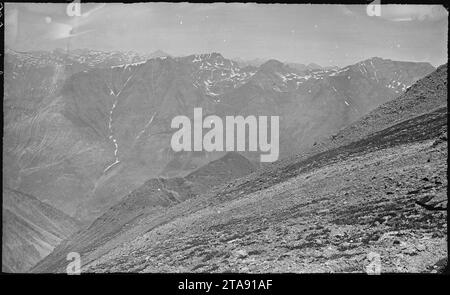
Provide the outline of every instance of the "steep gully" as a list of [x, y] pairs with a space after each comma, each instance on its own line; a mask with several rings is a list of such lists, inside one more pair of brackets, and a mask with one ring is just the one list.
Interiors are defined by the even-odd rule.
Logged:
[[[110, 92], [109, 95], [114, 97], [113, 103], [111, 108], [109, 112], [108, 126], [109, 134], [109, 138], [112, 142], [114, 147], [114, 162], [106, 167], [103, 172], [104, 174], [106, 173], [121, 162], [119, 156], [119, 147], [118, 140], [114, 134], [113, 125], [113, 119], [114, 111], [116, 108], [119, 101], [120, 96], [125, 88], [127, 87], [130, 81], [134, 77], [133, 73], [126, 81], [119, 91], [116, 93], [111, 89], [113, 88], [106, 83], [106, 84]], [[135, 140], [139, 140], [144, 133], [151, 125], [154, 119], [157, 112], [154, 112], [148, 122], [144, 125], [143, 129], [139, 132], [135, 139]], [[124, 66], [124, 71], [126, 68]]]

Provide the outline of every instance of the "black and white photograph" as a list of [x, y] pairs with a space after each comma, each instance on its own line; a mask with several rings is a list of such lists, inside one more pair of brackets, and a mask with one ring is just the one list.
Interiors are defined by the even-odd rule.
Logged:
[[[1, 3], [3, 44], [2, 223], [2, 274], [63, 274], [67, 275], [138, 274], [332, 274], [448, 274], [447, 198], [448, 180], [448, 135], [447, 82], [448, 5], [440, 4], [391, 4], [380, 1], [362, 1], [358, 4], [214, 2], [208, 3], [173, 2], [97, 3], [78, 0], [52, 3], [12, 2]], [[223, 285], [181, 279], [169, 288], [215, 294], [215, 289], [271, 290], [275, 280], [230, 280]]]

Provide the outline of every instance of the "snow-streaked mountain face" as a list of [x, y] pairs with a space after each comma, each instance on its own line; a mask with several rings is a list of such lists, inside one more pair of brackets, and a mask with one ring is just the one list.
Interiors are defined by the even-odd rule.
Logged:
[[193, 86], [203, 91], [207, 95], [213, 98], [217, 96], [225, 93], [230, 90], [238, 87], [246, 83], [256, 72], [256, 68], [252, 67], [247, 67], [241, 68], [236, 62], [224, 58], [220, 53], [212, 53], [208, 54], [198, 54], [176, 59], [192, 68], [192, 72]]
[[231, 59], [240, 65], [240, 67], [247, 67], [249, 66], [254, 67], [258, 67], [265, 63], [269, 59], [255, 58], [257, 59], [247, 60], [237, 57], [235, 57]]
[[[152, 54], [146, 55], [142, 55], [132, 51], [126, 52], [114, 51], [110, 52], [87, 49], [76, 49], [69, 51], [61, 49], [56, 49], [50, 52], [46, 51], [37, 51], [24, 53], [11, 50], [12, 49], [6, 49], [6, 55], [10, 58], [14, 58], [23, 63], [30, 64], [37, 66], [46, 64], [50, 62], [57, 63], [66, 66], [83, 66], [87, 68], [100, 67], [107, 67], [115, 65], [119, 65], [144, 61], [152, 57]], [[157, 54], [163, 55], [162, 52]]]
[[[335, 132], [379, 105], [399, 95], [410, 85], [433, 70], [430, 64], [398, 62], [374, 58], [343, 68], [297, 70], [276, 60], [270, 60], [258, 67], [243, 67], [217, 53], [201, 54], [175, 58], [163, 56], [149, 59], [129, 53], [120, 54], [80, 50], [67, 55], [60, 53], [38, 53], [26, 54], [7, 51], [5, 62], [5, 97], [4, 180], [8, 185], [50, 200], [55, 206], [83, 220], [91, 220], [149, 178], [160, 175], [181, 176], [223, 155], [223, 153], [174, 153], [170, 147], [170, 139], [174, 130], [170, 128], [171, 119], [178, 114], [193, 117], [193, 107], [202, 107], [205, 115], [280, 115], [280, 157], [310, 146], [316, 141]], [[259, 158], [259, 154], [245, 153], [252, 160]]]

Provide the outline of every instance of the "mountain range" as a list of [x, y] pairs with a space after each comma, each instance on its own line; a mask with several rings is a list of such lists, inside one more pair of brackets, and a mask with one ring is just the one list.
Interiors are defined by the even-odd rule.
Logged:
[[[397, 98], [387, 101], [353, 122], [308, 148], [255, 171], [250, 161], [235, 153], [228, 154], [182, 178], [151, 179], [108, 210], [89, 227], [66, 240], [34, 268], [33, 272], [64, 272], [66, 252], [79, 250], [83, 258], [83, 272], [345, 272], [365, 272], [374, 254], [382, 257], [382, 272], [437, 272], [446, 261], [447, 253], [446, 230], [448, 134], [447, 83], [447, 65], [444, 65], [405, 89]], [[346, 76], [363, 68], [362, 63], [345, 70]], [[267, 78], [272, 71], [256, 73]], [[280, 66], [273, 61], [268, 67]], [[262, 89], [267, 81], [261, 78]], [[382, 77], [377, 70], [377, 80]]]
[[[183, 177], [207, 163], [224, 156], [225, 152], [173, 152], [169, 144], [174, 130], [169, 127], [173, 117], [179, 115], [191, 117], [194, 106], [203, 108], [204, 115], [215, 114], [222, 117], [228, 115], [280, 115], [280, 158], [285, 157], [306, 149], [360, 118], [382, 104], [402, 94], [416, 81], [434, 70], [431, 64], [393, 61], [379, 58], [373, 58], [342, 68], [307, 67], [300, 70], [275, 60], [269, 60], [258, 66], [242, 66], [218, 53], [199, 54], [182, 57], [170, 57], [158, 51], [153, 59], [135, 54], [79, 50], [67, 53], [61, 51], [24, 53], [6, 50], [4, 108], [5, 112], [4, 147], [4, 182], [7, 186], [25, 193], [30, 193], [88, 225], [128, 194], [151, 178], [162, 177]], [[260, 156], [257, 152], [242, 153], [255, 165]]]

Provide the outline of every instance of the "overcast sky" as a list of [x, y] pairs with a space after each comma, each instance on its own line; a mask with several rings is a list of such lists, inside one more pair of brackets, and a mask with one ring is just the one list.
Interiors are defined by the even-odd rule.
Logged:
[[436, 66], [447, 62], [447, 38], [448, 12], [441, 6], [418, 6], [396, 5], [382, 6], [380, 16], [369, 16], [364, 5], [341, 5], [233, 4], [143, 3], [139, 4], [81, 4], [81, 16], [67, 16], [65, 4], [6, 4], [5, 21], [5, 32], [6, 46], [18, 51], [49, 50], [56, 48], [87, 48], [101, 50], [131, 50], [143, 53], [149, 53], [159, 49], [176, 56], [198, 53], [219, 52], [229, 58], [239, 57], [244, 59], [273, 58], [282, 61], [305, 63], [313, 62], [324, 66], [333, 65], [344, 66], [375, 56], [397, 60], [427, 61]]

